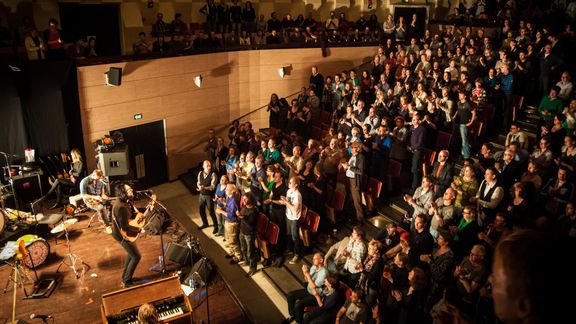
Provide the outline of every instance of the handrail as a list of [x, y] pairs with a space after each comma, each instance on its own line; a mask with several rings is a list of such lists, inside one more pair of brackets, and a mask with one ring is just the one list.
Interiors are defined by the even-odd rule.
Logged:
[[377, 46], [381, 44], [377, 42], [343, 43], [339, 43], [335, 44], [318, 42], [309, 44], [303, 43], [279, 44], [256, 45], [246, 46], [228, 46], [224, 45], [220, 47], [204, 48], [195, 48], [180, 52], [172, 52], [172, 51], [160, 53], [134, 54], [108, 56], [88, 58], [76, 61], [78, 66], [83, 66], [120, 63], [171, 57], [186, 56], [190, 56], [202, 54], [207, 54], [244, 51], [259, 50], [293, 49], [312, 48], [321, 48], [324, 46], [327, 48], [355, 47]]
[[[205, 143], [205, 138], [201, 138], [203, 139], [198, 142], [177, 151], [176, 154], [185, 154], [189, 153], [196, 148], [204, 143]], [[263, 109], [268, 107], [268, 103], [254, 110], [252, 110], [237, 118], [234, 120], [241, 120]], [[229, 128], [233, 122], [230, 122], [218, 128], [214, 129], [216, 133], [218, 133], [224, 130]], [[372, 62], [364, 62], [348, 70], [356, 70], [365, 65]], [[302, 93], [302, 90], [291, 94], [285, 97], [286, 99], [291, 98]]]
[[[176, 152], [176, 154], [184, 154], [188, 153], [200, 145], [206, 142], [204, 137], [203, 139], [196, 143], [188, 147], [182, 149]], [[268, 103], [254, 110], [252, 110], [237, 118], [234, 120], [241, 120], [246, 117], [251, 115], [263, 109], [268, 107]], [[229, 128], [233, 123], [234, 122], [230, 122], [218, 128], [214, 129], [216, 133], [218, 133], [224, 130]], [[303, 92], [301, 90], [297, 92], [289, 95], [284, 98], [290, 98]]]

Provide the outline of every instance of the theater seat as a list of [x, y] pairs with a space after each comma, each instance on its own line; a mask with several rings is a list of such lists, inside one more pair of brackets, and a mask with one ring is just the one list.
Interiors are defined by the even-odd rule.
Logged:
[[299, 230], [300, 236], [303, 242], [304, 246], [308, 247], [311, 246], [312, 237], [317, 231], [319, 224], [320, 220], [320, 216], [315, 212], [309, 209], [307, 217], [306, 222], [302, 223]]
[[342, 191], [334, 190], [331, 196], [331, 198], [326, 206], [326, 212], [327, 218], [331, 221], [332, 225], [336, 223], [336, 218], [337, 214], [343, 210], [344, 206], [345, 199], [345, 195]]
[[269, 223], [269, 220], [267, 216], [263, 213], [259, 213], [258, 216], [256, 226], [256, 238], [255, 242], [257, 247], [261, 247], [261, 241], [265, 239], [265, 237]]
[[370, 214], [375, 208], [375, 202], [379, 197], [381, 192], [382, 186], [382, 182], [374, 178], [370, 177], [369, 176], [365, 190], [362, 192], [367, 210]]
[[401, 181], [402, 163], [394, 159], [389, 159], [388, 166], [388, 171], [385, 177], [386, 181], [386, 186], [387, 192], [394, 193], [400, 189], [401, 185]]
[[264, 239], [260, 243], [260, 249], [264, 258], [269, 259], [271, 255], [270, 247], [276, 245], [278, 240], [279, 233], [279, 229], [278, 225], [270, 221], [268, 224], [266, 233]]

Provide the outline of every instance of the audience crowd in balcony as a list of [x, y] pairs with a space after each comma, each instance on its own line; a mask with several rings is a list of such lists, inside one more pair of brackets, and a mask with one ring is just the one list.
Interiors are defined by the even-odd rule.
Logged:
[[[180, 54], [195, 49], [218, 48], [257, 48], [267, 45], [302, 46], [375, 43], [385, 44], [388, 39], [398, 42], [408, 42], [413, 38], [422, 43], [431, 45], [429, 50], [438, 50], [436, 45], [444, 39], [432, 40], [431, 33], [424, 28], [424, 22], [415, 15], [408, 17], [388, 15], [380, 18], [375, 14], [361, 14], [357, 21], [349, 20], [344, 12], [331, 12], [327, 21], [316, 21], [313, 11], [306, 16], [299, 14], [294, 18], [290, 13], [281, 18], [273, 11], [268, 19], [262, 14], [258, 14], [250, 1], [246, 1], [243, 5], [237, 0], [230, 3], [209, 1], [199, 10], [206, 18], [205, 22], [195, 21], [190, 24], [184, 22], [182, 13], [176, 13], [171, 22], [164, 21], [164, 15], [159, 12], [148, 36], [143, 30], [133, 44], [132, 49], [133, 54], [161, 53], [166, 54]], [[554, 0], [544, 8], [540, 5], [532, 5], [535, 1], [520, 0], [516, 1], [463, 1], [446, 17], [452, 23], [463, 25], [471, 22], [477, 25], [488, 25], [501, 24], [500, 36], [506, 39], [512, 21], [522, 14], [527, 17], [525, 29], [519, 29], [510, 52], [515, 57], [518, 49], [527, 45], [527, 41], [533, 40], [531, 51], [538, 52], [550, 30], [545, 27], [538, 34], [534, 28], [534, 21], [551, 12], [563, 11], [568, 18], [574, 18], [576, 5]], [[59, 28], [58, 22], [54, 19], [50, 19], [48, 29], [39, 33], [34, 22], [29, 16], [23, 18], [19, 26], [11, 30], [3, 26], [0, 20], [0, 46], [25, 46], [29, 60], [60, 59], [67, 56], [77, 59], [97, 56], [98, 51], [95, 37], [88, 40], [86, 36], [69, 39]], [[470, 45], [476, 49], [482, 47], [482, 36]], [[527, 13], [516, 9], [524, 6], [534, 9]], [[507, 47], [509, 40], [504, 40]]]

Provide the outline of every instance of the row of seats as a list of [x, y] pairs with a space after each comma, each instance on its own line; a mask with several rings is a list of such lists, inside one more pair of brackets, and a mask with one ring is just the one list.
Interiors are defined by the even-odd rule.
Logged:
[[[267, 259], [271, 258], [271, 247], [277, 244], [280, 233], [279, 226], [273, 222], [263, 213], [259, 213], [258, 216], [256, 226], [256, 244], [262, 253], [263, 257]], [[313, 236], [318, 230], [320, 222], [320, 218], [319, 214], [309, 209], [305, 206], [303, 206], [301, 216], [299, 220], [299, 225], [300, 237], [306, 247], [311, 247]]]

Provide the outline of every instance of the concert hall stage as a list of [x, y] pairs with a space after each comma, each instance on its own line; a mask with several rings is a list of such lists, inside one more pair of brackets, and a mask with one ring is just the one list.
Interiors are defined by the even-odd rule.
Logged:
[[[41, 323], [40, 319], [30, 319], [31, 314], [53, 315], [55, 323], [101, 323], [101, 296], [106, 293], [120, 289], [120, 277], [126, 253], [110, 235], [105, 233], [99, 222], [87, 229], [90, 213], [77, 216], [79, 221], [69, 227], [71, 249], [86, 265], [85, 269], [78, 280], [71, 268], [64, 264], [60, 269], [60, 273], [56, 273], [56, 269], [68, 252], [64, 235], [57, 240], [49, 239], [50, 252], [44, 263], [37, 267], [38, 275], [42, 278], [54, 278], [58, 280], [57, 287], [48, 298], [25, 299], [22, 287], [17, 287], [16, 318], [33, 323]], [[257, 284], [245, 276], [242, 267], [222, 264], [226, 260], [220, 247], [197, 229], [191, 218], [198, 217], [189, 202], [197, 199], [188, 192], [181, 183], [177, 181], [154, 188], [160, 201], [167, 207], [170, 213], [184, 228], [201, 242], [200, 246], [219, 271], [213, 271], [209, 286], [208, 302], [211, 323], [268, 323], [281, 321], [283, 316]], [[143, 258], [135, 271], [135, 277], [141, 283], [154, 281], [162, 278], [158, 265], [158, 258], [161, 252], [160, 236], [145, 235], [136, 241]], [[206, 300], [202, 291], [197, 290], [189, 296], [193, 309], [192, 317], [195, 323], [207, 322]], [[10, 323], [12, 318], [12, 307], [13, 285], [10, 281], [6, 293], [0, 292], [0, 323]], [[4, 263], [0, 267], [0, 280], [2, 284], [7, 284], [13, 267]], [[32, 282], [28, 281], [24, 286], [30, 295], [32, 288]], [[170, 240], [170, 235], [164, 235], [165, 246]], [[169, 271], [176, 265], [166, 264]], [[34, 274], [30, 271], [29, 275], [32, 279]], [[77, 263], [81, 271], [83, 266]]]

